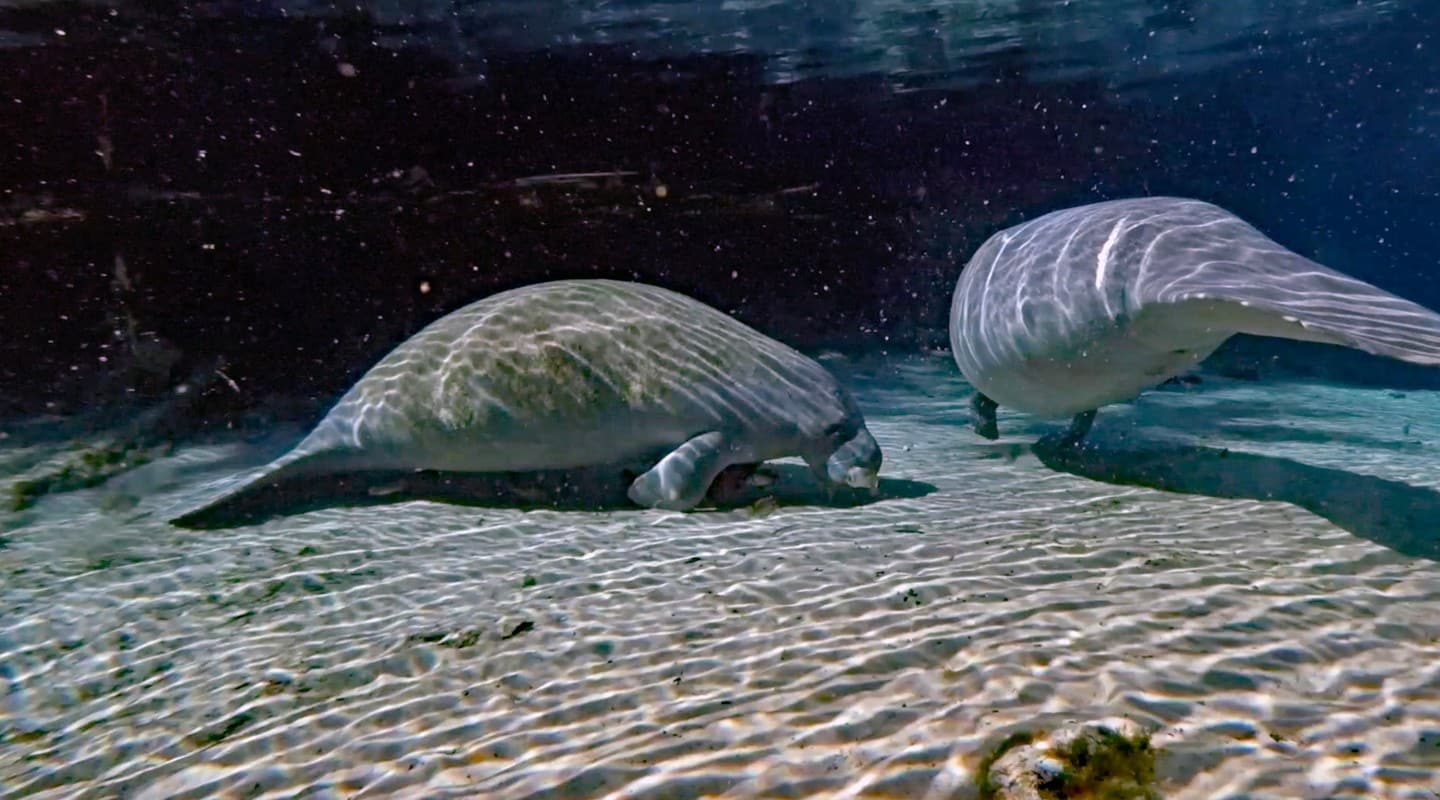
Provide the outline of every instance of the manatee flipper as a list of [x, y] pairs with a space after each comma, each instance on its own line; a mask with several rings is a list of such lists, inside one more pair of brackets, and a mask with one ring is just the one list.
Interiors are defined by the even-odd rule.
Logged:
[[975, 416], [973, 424], [975, 432], [980, 436], [986, 439], [993, 440], [998, 439], [999, 435], [996, 414], [998, 403], [982, 393], [977, 391], [971, 398], [971, 409]]
[[754, 457], [747, 453], [722, 432], [712, 431], [692, 438], [665, 456], [653, 468], [634, 479], [627, 493], [629, 498], [638, 505], [669, 510], [688, 510], [701, 502], [717, 476], [730, 464], [754, 461]]

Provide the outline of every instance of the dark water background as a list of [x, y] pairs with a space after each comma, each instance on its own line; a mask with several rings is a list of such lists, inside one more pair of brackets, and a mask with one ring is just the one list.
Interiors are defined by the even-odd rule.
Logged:
[[[900, 352], [944, 346], [949, 293], [969, 253], [994, 230], [1058, 207], [1135, 194], [1184, 194], [1223, 204], [1294, 250], [1440, 309], [1440, 4], [1415, 0], [1008, 2], [558, 2], [325, 4], [149, 1], [96, 5], [67, 2], [0, 4], [0, 419], [165, 405], [171, 426], [187, 430], [318, 413], [377, 358], [433, 318], [485, 294], [546, 278], [604, 276], [649, 280], [686, 292], [799, 347]], [[1219, 356], [1237, 373], [1292, 372], [1383, 383], [1440, 385], [1428, 372], [1317, 349], [1239, 340]]]

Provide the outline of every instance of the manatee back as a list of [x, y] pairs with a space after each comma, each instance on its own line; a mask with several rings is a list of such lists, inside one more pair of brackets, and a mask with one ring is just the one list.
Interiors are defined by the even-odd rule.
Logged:
[[[807, 436], [859, 413], [830, 373], [812, 359], [708, 306], [678, 293], [637, 283], [603, 280], [574, 280], [536, 284], [496, 294], [456, 310], [423, 329], [375, 364], [340, 400], [318, 427], [286, 459], [299, 460], [321, 453], [344, 453], [350, 467], [421, 466], [438, 469], [537, 469], [592, 464], [599, 451], [614, 459], [676, 444], [706, 429], [742, 430], [764, 436]], [[495, 465], [478, 444], [493, 443]], [[431, 463], [414, 465], [417, 453], [425, 453]]]
[[[1076, 208], [1050, 213], [993, 234], [978, 248], [962, 271], [953, 294], [949, 330], [953, 354], [966, 374], [984, 371], [995, 365], [1020, 362], [1039, 355], [1055, 355], [1109, 316], [1107, 309], [1119, 301], [1102, 281], [1097, 289], [1094, 262], [1104, 245], [1102, 226], [1093, 224]], [[1088, 259], [1090, 270], [1081, 266]]]
[[983, 244], [961, 275], [952, 307], [952, 336], [975, 362], [997, 363], [1038, 353], [1073, 356], [1066, 348], [1082, 348], [1098, 328], [1127, 325], [1143, 311], [1184, 306], [1219, 330], [1333, 343], [1422, 364], [1440, 363], [1440, 317], [1430, 310], [1295, 253], [1225, 209], [1204, 201], [1172, 197], [1141, 197], [1103, 202], [1055, 211], [996, 234]]
[[[1273, 263], [1288, 257], [1303, 261], [1230, 213], [1206, 202], [1173, 197], [1147, 197], [1101, 202], [1054, 211], [994, 234], [978, 249], [962, 273], [952, 302], [951, 342], [976, 364], [1013, 363], [1039, 357], [1062, 359], [1079, 357], [1088, 344], [1126, 326], [1151, 305], [1183, 302], [1203, 293], [1196, 285], [1213, 283], [1216, 263], [1234, 263], [1237, 274], [1284, 273], [1291, 265]], [[1191, 287], [1183, 293], [1174, 291], [1179, 284]]]

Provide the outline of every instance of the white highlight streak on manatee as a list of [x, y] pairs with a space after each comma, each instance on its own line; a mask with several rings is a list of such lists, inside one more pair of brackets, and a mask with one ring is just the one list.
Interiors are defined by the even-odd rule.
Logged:
[[1108, 270], [1113, 249], [1127, 220], [1122, 216], [1115, 224], [1100, 250], [1097, 260], [1097, 266], [1095, 274], [1095, 287], [1101, 290]]

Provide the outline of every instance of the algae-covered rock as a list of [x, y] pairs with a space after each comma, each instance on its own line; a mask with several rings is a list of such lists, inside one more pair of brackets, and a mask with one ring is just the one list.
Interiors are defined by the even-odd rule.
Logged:
[[1158, 800], [1161, 796], [1155, 786], [1155, 752], [1150, 743], [1150, 734], [1129, 720], [1116, 718], [1068, 726], [1045, 735], [1022, 733], [1009, 735], [982, 763], [980, 769], [980, 797], [998, 800]]

